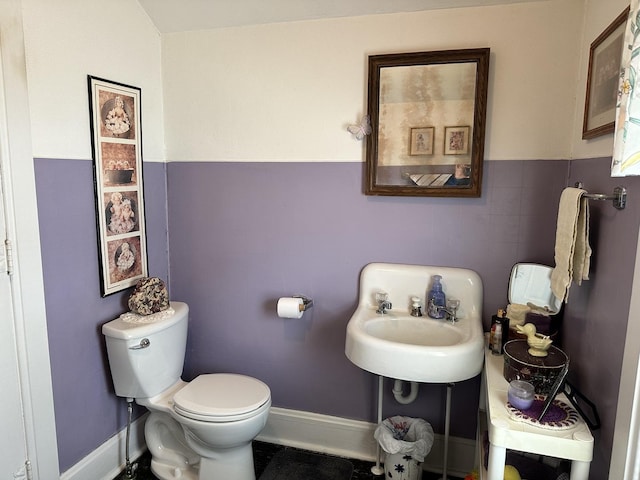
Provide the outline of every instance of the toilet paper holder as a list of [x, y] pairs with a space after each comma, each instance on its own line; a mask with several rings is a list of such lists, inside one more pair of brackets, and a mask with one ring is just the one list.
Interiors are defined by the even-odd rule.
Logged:
[[291, 296], [294, 298], [298, 298], [302, 299], [303, 303], [300, 307], [300, 311], [304, 312], [313, 306], [313, 299], [307, 297], [303, 295], [295, 295]]

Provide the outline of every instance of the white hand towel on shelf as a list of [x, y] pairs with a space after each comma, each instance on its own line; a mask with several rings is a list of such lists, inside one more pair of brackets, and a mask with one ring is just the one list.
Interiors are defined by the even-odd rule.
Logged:
[[581, 189], [569, 187], [563, 191], [560, 200], [558, 213], [555, 250], [555, 267], [551, 275], [551, 287], [555, 296], [565, 302], [567, 301], [569, 289], [572, 281], [580, 285], [583, 280], [588, 280], [590, 264], [591, 249], [589, 243], [589, 210], [588, 199], [582, 196], [587, 192]]

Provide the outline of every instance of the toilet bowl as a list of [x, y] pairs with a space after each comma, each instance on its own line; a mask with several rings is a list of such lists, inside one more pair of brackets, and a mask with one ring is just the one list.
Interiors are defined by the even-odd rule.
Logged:
[[152, 456], [151, 469], [162, 480], [176, 479], [197, 480], [255, 480], [251, 442], [265, 426], [271, 404], [270, 388], [259, 380], [245, 375], [222, 373], [200, 375], [190, 382], [180, 379], [186, 344], [187, 304], [172, 301], [171, 310], [152, 321], [145, 317], [145, 323], [132, 321], [128, 315], [104, 324], [102, 331], [106, 338], [109, 361], [117, 395], [132, 399], [150, 411], [145, 426], [145, 440]]

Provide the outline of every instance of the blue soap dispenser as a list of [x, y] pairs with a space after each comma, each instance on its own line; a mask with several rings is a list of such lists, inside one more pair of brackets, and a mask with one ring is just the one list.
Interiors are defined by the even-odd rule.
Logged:
[[442, 289], [441, 280], [441, 275], [433, 275], [432, 278], [433, 281], [431, 289], [428, 294], [427, 303], [427, 313], [431, 318], [440, 319], [444, 318], [446, 313], [444, 309], [445, 308], [439, 309], [435, 307], [446, 307], [446, 296]]

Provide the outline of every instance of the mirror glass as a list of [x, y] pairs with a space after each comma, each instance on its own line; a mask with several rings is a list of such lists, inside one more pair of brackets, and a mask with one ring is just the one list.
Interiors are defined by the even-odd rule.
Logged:
[[483, 158], [489, 59], [489, 49], [477, 49], [378, 55], [369, 57], [369, 91], [368, 110], [372, 125], [372, 132], [367, 141], [366, 176], [366, 195], [446, 196], [480, 197]]
[[551, 275], [553, 268], [545, 265], [529, 263], [518, 263], [513, 266], [510, 277], [508, 298], [510, 303], [525, 305], [531, 303], [537, 306], [547, 309], [551, 314], [555, 314], [559, 312], [562, 305], [562, 301], [556, 298], [552, 291], [551, 284]]

